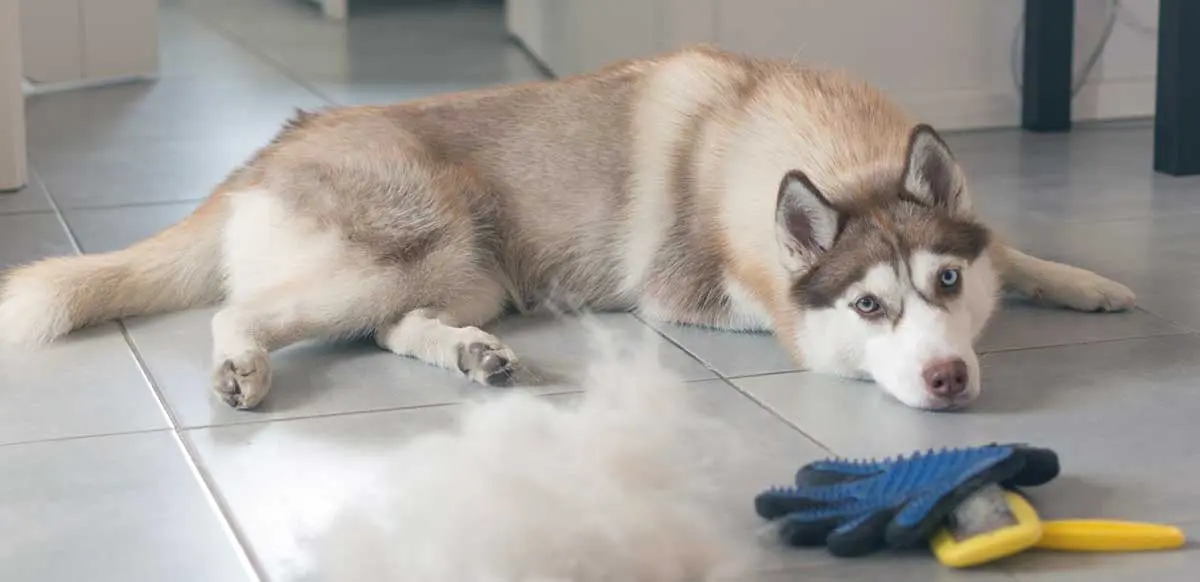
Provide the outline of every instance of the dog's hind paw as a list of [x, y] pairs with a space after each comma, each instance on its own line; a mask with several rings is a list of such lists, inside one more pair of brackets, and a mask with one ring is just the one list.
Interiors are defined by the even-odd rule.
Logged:
[[263, 351], [256, 351], [225, 360], [216, 365], [213, 380], [213, 391], [223, 402], [234, 408], [244, 410], [252, 409], [259, 405], [269, 392], [271, 376], [268, 355]]
[[475, 382], [486, 385], [495, 386], [505, 386], [512, 383], [517, 359], [513, 351], [497, 341], [476, 341], [458, 345], [457, 366], [462, 373]]

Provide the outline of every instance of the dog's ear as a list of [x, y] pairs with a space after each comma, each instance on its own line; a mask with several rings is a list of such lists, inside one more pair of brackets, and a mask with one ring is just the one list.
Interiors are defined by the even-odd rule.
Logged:
[[812, 264], [819, 255], [831, 247], [837, 235], [839, 224], [839, 213], [801, 170], [792, 170], [785, 175], [779, 187], [776, 212], [776, 235], [781, 248], [784, 265], [791, 273], [798, 273]]
[[943, 209], [952, 214], [956, 214], [965, 209], [962, 197], [965, 181], [961, 169], [947, 145], [933, 128], [926, 124], [919, 124], [911, 131], [907, 147], [906, 162], [902, 183], [905, 192], [926, 206]]

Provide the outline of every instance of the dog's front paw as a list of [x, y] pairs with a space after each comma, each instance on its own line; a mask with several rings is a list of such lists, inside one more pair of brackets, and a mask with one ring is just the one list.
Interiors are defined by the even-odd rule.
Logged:
[[1057, 293], [1058, 297], [1052, 298], [1070, 308], [1090, 312], [1114, 312], [1132, 309], [1136, 303], [1136, 295], [1131, 289], [1120, 283], [1083, 269], [1077, 269], [1078, 272], [1072, 274], [1067, 285]]

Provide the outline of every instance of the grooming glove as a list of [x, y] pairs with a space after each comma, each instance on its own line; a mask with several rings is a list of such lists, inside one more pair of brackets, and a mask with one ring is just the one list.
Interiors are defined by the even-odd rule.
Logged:
[[827, 459], [805, 465], [797, 473], [794, 487], [772, 488], [758, 495], [755, 500], [756, 512], [764, 519], [777, 521], [783, 542], [793, 546], [826, 546], [832, 554], [845, 557], [864, 555], [883, 548], [910, 548], [926, 543], [962, 501], [984, 486], [995, 483], [1007, 488], [1041, 485], [1057, 477], [1059, 470], [1058, 456], [1051, 450], [1016, 444], [986, 446], [916, 453], [910, 456], [883, 460]]

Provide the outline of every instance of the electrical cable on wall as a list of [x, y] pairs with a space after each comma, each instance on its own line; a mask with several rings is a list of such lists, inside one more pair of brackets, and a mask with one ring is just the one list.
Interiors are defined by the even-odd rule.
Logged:
[[[1090, 53], [1073, 84], [1071, 93], [1072, 97], [1076, 96], [1087, 83], [1114, 30], [1116, 22], [1120, 20], [1132, 29], [1145, 35], [1157, 37], [1157, 30], [1153, 27], [1147, 25], [1128, 13], [1120, 0], [1109, 0], [1108, 15], [1101, 37], [1096, 46]], [[1019, 48], [1023, 39], [1024, 25], [1024, 12], [1023, 10], [1014, 32], [1014, 36], [1010, 49], [1010, 72], [1013, 83], [1018, 92], [1022, 90], [1022, 83], [1019, 65]]]

